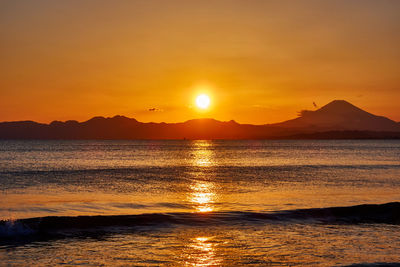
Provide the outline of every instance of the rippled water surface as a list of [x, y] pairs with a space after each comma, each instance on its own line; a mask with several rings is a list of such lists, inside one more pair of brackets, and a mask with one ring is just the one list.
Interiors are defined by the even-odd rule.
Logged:
[[[390, 263], [400, 262], [400, 204], [356, 206], [363, 204], [381, 204], [400, 201], [400, 141], [360, 141], [0, 141], [0, 265], [92, 265], [195, 266], [270, 265], [277, 266], [298, 265], [325, 266], [383, 262]], [[335, 210], [329, 207], [348, 207]]]

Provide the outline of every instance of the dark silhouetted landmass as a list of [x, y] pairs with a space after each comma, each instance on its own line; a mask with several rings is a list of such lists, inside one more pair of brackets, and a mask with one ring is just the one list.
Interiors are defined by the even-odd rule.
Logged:
[[335, 100], [315, 111], [302, 111], [299, 118], [276, 124], [288, 128], [294, 128], [303, 129], [307, 128], [308, 131], [360, 131], [399, 131], [399, 123], [393, 121], [387, 118], [381, 116], [377, 116], [367, 112], [343, 100]]
[[30, 121], [6, 122], [0, 123], [0, 139], [400, 139], [400, 124], [384, 117], [371, 114], [343, 100], [336, 100], [315, 111], [302, 110], [298, 118], [280, 123], [260, 125], [240, 124], [234, 121], [223, 122], [212, 119], [199, 119], [191, 120], [181, 123], [143, 123], [131, 118], [116, 116], [111, 118], [95, 117], [85, 122], [69, 121], [64, 122], [54, 121], [49, 124], [43, 124]]

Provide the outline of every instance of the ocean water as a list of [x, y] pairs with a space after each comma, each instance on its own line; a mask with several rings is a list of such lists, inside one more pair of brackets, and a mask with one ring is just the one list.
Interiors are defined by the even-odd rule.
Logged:
[[0, 147], [0, 266], [52, 266], [57, 265], [116, 266], [344, 266], [362, 264], [369, 266], [394, 265], [400, 264], [400, 141], [389, 140], [333, 141], [94, 141], [2, 141]]

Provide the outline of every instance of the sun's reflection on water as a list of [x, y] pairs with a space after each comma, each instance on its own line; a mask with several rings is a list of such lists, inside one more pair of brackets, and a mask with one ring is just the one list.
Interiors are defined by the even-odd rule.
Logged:
[[213, 165], [214, 151], [212, 142], [208, 140], [197, 140], [192, 142], [192, 153], [193, 157], [192, 161], [192, 165], [198, 167], [206, 167], [211, 166]]
[[189, 201], [190, 201], [197, 212], [209, 212], [214, 211], [215, 207], [214, 206], [216, 195], [213, 190], [213, 185], [212, 183], [204, 182], [197, 182], [191, 186], [191, 192], [189, 196]]
[[[192, 145], [192, 153], [191, 164], [193, 168], [193, 178], [188, 189], [187, 200], [196, 212], [203, 213], [212, 212], [216, 210], [216, 203], [218, 196], [215, 183], [209, 176], [210, 170], [215, 164], [215, 160], [214, 149], [212, 141], [194, 141]], [[185, 265], [192, 266], [220, 266], [221, 260], [216, 257], [215, 246], [215, 242], [212, 241], [213, 237], [211, 236], [197, 236], [189, 239], [186, 247], [187, 249], [185, 256]]]
[[[215, 202], [217, 198], [215, 187], [214, 183], [207, 178], [207, 171], [201, 169], [196, 171], [194, 177], [193, 182], [190, 186], [188, 197], [189, 201], [193, 207], [197, 212], [211, 212], [215, 210]], [[203, 140], [193, 141], [192, 152], [193, 157], [192, 166], [199, 168], [214, 166], [214, 156], [213, 145], [211, 141]]]
[[211, 241], [213, 237], [204, 236], [200, 236], [190, 240], [188, 247], [189, 251], [188, 258], [185, 263], [189, 266], [216, 266], [220, 265], [221, 259], [216, 258], [215, 249], [215, 243]]

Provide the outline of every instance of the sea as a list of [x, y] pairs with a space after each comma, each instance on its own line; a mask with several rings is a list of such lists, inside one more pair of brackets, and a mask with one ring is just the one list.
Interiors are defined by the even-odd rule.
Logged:
[[400, 140], [243, 140], [239, 141], [207, 140], [133, 141], [49, 140], [1, 140], [0, 145], [0, 266], [258, 266], [400, 266]]

